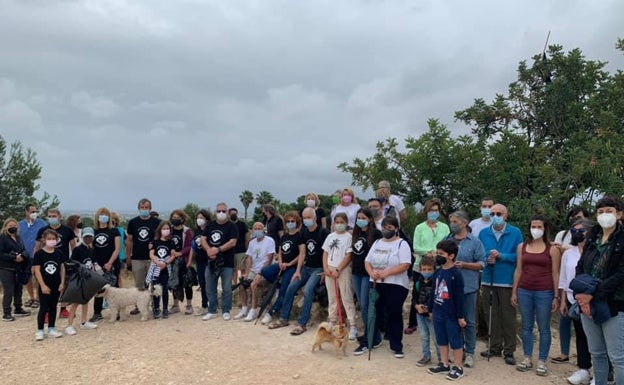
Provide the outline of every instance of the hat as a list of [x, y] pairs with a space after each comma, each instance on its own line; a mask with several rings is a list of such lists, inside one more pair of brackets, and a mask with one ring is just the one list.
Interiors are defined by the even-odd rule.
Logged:
[[89, 227], [86, 227], [81, 230], [81, 234], [83, 238], [87, 236], [89, 236], [94, 237], [94, 232], [93, 228]]

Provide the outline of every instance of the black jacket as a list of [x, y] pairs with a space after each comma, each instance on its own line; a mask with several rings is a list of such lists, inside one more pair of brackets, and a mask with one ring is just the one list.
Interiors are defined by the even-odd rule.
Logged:
[[17, 254], [21, 254], [24, 259], [27, 260], [29, 256], [19, 235], [16, 240], [9, 236], [0, 233], [0, 269], [4, 269], [15, 270], [19, 265], [29, 263], [26, 261], [19, 263], [15, 261]]

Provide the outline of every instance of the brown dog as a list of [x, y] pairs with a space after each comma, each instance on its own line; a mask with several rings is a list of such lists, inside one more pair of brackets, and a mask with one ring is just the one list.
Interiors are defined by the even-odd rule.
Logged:
[[336, 356], [339, 357], [339, 351], [342, 350], [344, 356], [346, 356], [346, 349], [348, 341], [348, 331], [344, 324], [331, 326], [328, 322], [323, 322], [318, 326], [312, 350], [313, 353], [316, 349], [322, 350], [322, 344], [325, 342], [329, 342], [333, 344], [336, 349]]

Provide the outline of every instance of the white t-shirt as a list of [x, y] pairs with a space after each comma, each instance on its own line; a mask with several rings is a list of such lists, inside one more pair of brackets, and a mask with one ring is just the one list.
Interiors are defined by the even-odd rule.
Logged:
[[328, 235], [323, 244], [322, 249], [329, 254], [327, 260], [328, 266], [335, 268], [339, 267], [344, 258], [351, 247], [352, 239], [352, 234], [345, 232], [339, 235], [337, 232], [333, 232]]
[[[371, 264], [374, 269], [383, 269], [392, 268], [401, 264], [411, 264], [411, 251], [406, 241], [399, 239], [389, 242], [379, 238], [371, 247], [365, 261]], [[403, 273], [386, 277], [383, 283], [399, 285], [409, 289], [409, 279], [406, 271]]]
[[390, 200], [390, 205], [395, 207], [398, 213], [404, 210], [405, 208], [405, 206], [401, 198], [396, 195], [392, 194], [390, 197], [389, 202]]
[[[562, 230], [558, 232], [555, 238], [554, 243], [556, 243], [562, 245], [570, 245], [571, 243], [571, 233], [568, 228], [568, 230]], [[565, 233], [565, 238], [564, 236]]]
[[334, 221], [336, 214], [341, 212], [346, 214], [348, 219], [348, 226], [352, 228], [354, 227], [356, 222], [357, 212], [361, 207], [359, 204], [353, 203], [348, 206], [336, 205], [332, 210], [331, 214], [332, 226]]
[[273, 239], [268, 236], [264, 236], [260, 242], [255, 238], [250, 241], [246, 254], [251, 257], [252, 261], [251, 272], [258, 274], [267, 262], [269, 255], [275, 253], [275, 243]]
[[573, 246], [564, 252], [562, 256], [561, 265], [558, 288], [566, 290], [566, 296], [569, 302], [573, 304], [576, 302], [575, 298], [573, 296], [573, 292], [569, 289], [569, 285], [571, 281], [576, 275], [576, 267], [580, 258], [580, 251], [578, 246]]
[[480, 217], [473, 220], [469, 223], [469, 225], [472, 231], [471, 233], [476, 237], [478, 238], [481, 230], [490, 226], [492, 223], [490, 220], [486, 221], [481, 217]]

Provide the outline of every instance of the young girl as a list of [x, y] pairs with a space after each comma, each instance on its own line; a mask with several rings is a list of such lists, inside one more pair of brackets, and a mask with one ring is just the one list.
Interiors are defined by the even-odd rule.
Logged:
[[42, 233], [43, 248], [35, 253], [33, 263], [34, 273], [39, 285], [39, 290], [40, 306], [37, 318], [37, 331], [34, 338], [38, 341], [45, 339], [43, 330], [46, 313], [48, 316], [48, 334], [50, 337], [57, 338], [63, 335], [55, 329], [56, 313], [59, 297], [64, 288], [65, 280], [65, 268], [63, 262], [65, 258], [63, 252], [56, 248], [59, 238], [57, 232], [51, 229], [47, 229]]
[[[174, 250], [175, 246], [171, 236], [171, 225], [169, 221], [162, 221], [156, 229], [154, 240], [150, 246], [150, 258], [152, 262], [148, 271], [146, 283], [160, 284], [162, 287], [162, 303], [163, 307], [162, 318], [167, 319], [169, 314], [168, 307], [168, 285], [170, 265], [179, 254]], [[157, 319], [161, 317], [160, 306], [160, 297], [153, 296], [153, 318]]]
[[[99, 208], [96, 212], [94, 218], [94, 232], [93, 253], [94, 263], [97, 263], [104, 271], [113, 273], [116, 281], [118, 280], [120, 269], [120, 263], [118, 257], [121, 249], [120, 232], [113, 226], [110, 215], [110, 211], [106, 208]], [[90, 321], [94, 323], [102, 319], [103, 298], [97, 296], [94, 300], [94, 314]], [[118, 282], [113, 285], [119, 287]]]
[[335, 231], [328, 235], [322, 247], [323, 251], [323, 265], [325, 276], [325, 282], [328, 294], [329, 308], [329, 322], [337, 323], [337, 313], [339, 304], [336, 297], [336, 285], [338, 285], [340, 298], [345, 308], [350, 327], [349, 340], [355, 340], [357, 336], [357, 329], [355, 325], [355, 308], [353, 300], [352, 282], [351, 257], [348, 253], [352, 243], [352, 236], [347, 230], [348, 221], [347, 216], [343, 211], [336, 214], [333, 222]]

